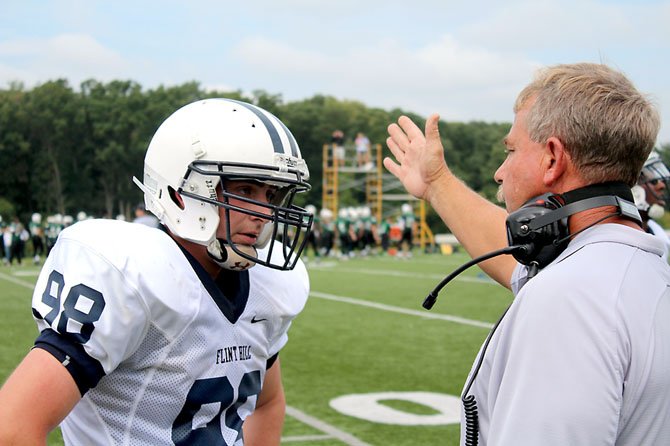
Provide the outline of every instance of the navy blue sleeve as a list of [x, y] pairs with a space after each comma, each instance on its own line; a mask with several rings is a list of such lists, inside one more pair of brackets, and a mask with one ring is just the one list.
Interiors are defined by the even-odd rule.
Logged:
[[266, 370], [270, 369], [277, 359], [279, 354], [280, 353], [277, 353], [267, 360], [266, 366]]
[[103, 367], [98, 360], [89, 356], [81, 344], [72, 341], [60, 335], [55, 331], [51, 329], [47, 329], [42, 331], [36, 340], [34, 348], [39, 348], [48, 352], [60, 361], [73, 378], [82, 396], [90, 389], [96, 386], [100, 379], [105, 375]]

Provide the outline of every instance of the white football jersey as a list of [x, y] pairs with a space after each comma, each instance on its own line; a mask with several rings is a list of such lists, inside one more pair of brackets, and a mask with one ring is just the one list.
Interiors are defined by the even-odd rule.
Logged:
[[292, 320], [304, 308], [309, 290], [308, 275], [301, 261], [293, 271], [279, 271], [259, 266], [244, 272], [223, 272], [215, 283], [196, 261], [163, 231], [145, 226], [112, 220], [89, 220], [78, 223], [63, 231], [45, 264], [37, 282], [33, 298], [33, 312], [41, 333], [35, 344], [61, 360], [73, 376], [84, 396], [60, 426], [67, 445], [243, 445], [241, 423], [253, 411], [262, 386], [268, 363], [287, 342], [287, 332]]

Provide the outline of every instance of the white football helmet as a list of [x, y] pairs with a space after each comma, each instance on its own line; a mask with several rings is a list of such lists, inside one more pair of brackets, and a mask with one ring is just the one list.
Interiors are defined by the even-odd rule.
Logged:
[[31, 220], [33, 224], [37, 224], [37, 225], [41, 224], [42, 218], [41, 214], [39, 213], [33, 213], [31, 216]]
[[[143, 184], [134, 178], [135, 183], [143, 190], [146, 207], [176, 236], [208, 247], [208, 254], [224, 268], [235, 270], [247, 269], [257, 263], [276, 269], [287, 270], [294, 267], [303, 249], [313, 222], [313, 215], [292, 203], [296, 193], [310, 190], [308, 169], [293, 135], [279, 119], [265, 110], [250, 104], [234, 100], [217, 98], [202, 100], [186, 105], [175, 112], [162, 123], [150, 142], [145, 159]], [[228, 243], [231, 238], [230, 211], [245, 213], [268, 221], [253, 247]], [[269, 204], [232, 194], [226, 190], [226, 180], [261, 182], [277, 186], [279, 199]], [[225, 209], [226, 221], [226, 239], [217, 239], [216, 234], [220, 223], [219, 208]], [[230, 204], [230, 198], [265, 208], [267, 212], [261, 213]], [[272, 255], [277, 238], [281, 238], [281, 256]], [[217, 189], [221, 186], [222, 200], [217, 198]], [[177, 193], [183, 200], [182, 206], [176, 198]], [[267, 246], [262, 255], [256, 250]]]
[[332, 220], [333, 214], [332, 210], [331, 210], [327, 208], [322, 208], [320, 212], [319, 211], [320, 218], [326, 222], [330, 222]]
[[[647, 185], [651, 186], [645, 189], [652, 194], [654, 199], [664, 202], [658, 205], [666, 206], [670, 204], [670, 172], [667, 167], [663, 162], [658, 152], [652, 151], [644, 164], [640, 174], [638, 184], [643, 186]], [[657, 182], [662, 182], [665, 187], [661, 188], [656, 188]]]

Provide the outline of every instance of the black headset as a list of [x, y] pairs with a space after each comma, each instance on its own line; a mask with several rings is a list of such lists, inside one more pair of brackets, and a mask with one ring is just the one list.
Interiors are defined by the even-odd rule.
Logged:
[[522, 246], [526, 249], [515, 250], [512, 254], [516, 260], [525, 265], [535, 264], [541, 269], [550, 263], [566, 248], [570, 238], [577, 234], [570, 234], [568, 227], [568, 217], [582, 211], [605, 206], [614, 206], [617, 210], [607, 217], [622, 216], [641, 224], [641, 218], [635, 205], [630, 187], [623, 183], [613, 182], [587, 186], [560, 195], [548, 193], [534, 198], [525, 203], [522, 207], [508, 215], [506, 223], [509, 246]]
[[568, 227], [568, 217], [579, 212], [599, 207], [610, 206], [615, 207], [615, 211], [587, 226], [584, 230], [610, 217], [621, 216], [641, 224], [641, 218], [633, 199], [631, 188], [623, 182], [607, 182], [587, 186], [561, 194], [548, 193], [532, 198], [517, 210], [509, 214], [506, 220], [508, 246], [473, 259], [455, 270], [441, 281], [422, 303], [424, 308], [431, 309], [436, 301], [438, 292], [451, 280], [471, 266], [499, 255], [510, 254], [519, 262], [530, 267], [528, 276], [529, 280], [541, 269], [556, 259], [567, 246], [570, 239], [578, 233], [571, 234]]

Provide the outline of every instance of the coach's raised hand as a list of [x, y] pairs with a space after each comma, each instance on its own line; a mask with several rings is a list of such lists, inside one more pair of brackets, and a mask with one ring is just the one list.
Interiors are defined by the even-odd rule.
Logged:
[[[505, 225], [506, 211], [492, 203], [471, 189], [451, 172], [446, 163], [438, 128], [439, 115], [433, 113], [426, 122], [425, 135], [413, 121], [405, 116], [401, 116], [396, 123], [389, 125], [387, 143], [396, 160], [388, 158], [384, 159], [384, 166], [399, 179], [409, 193], [428, 202], [473, 258], [507, 246], [507, 239]], [[510, 276], [517, 263], [510, 255], [489, 260], [480, 264], [481, 268], [494, 279], [506, 287], [510, 287]]]
[[444, 150], [440, 138], [438, 127], [439, 115], [433, 114], [427, 119], [425, 127], [425, 135], [417, 125], [407, 116], [402, 116], [398, 119], [398, 123], [393, 123], [388, 126], [389, 136], [386, 141], [397, 162], [388, 157], [384, 159], [384, 166], [403, 183], [408, 192], [416, 197], [430, 201], [430, 195], [439, 179], [451, 175], [444, 159]]

